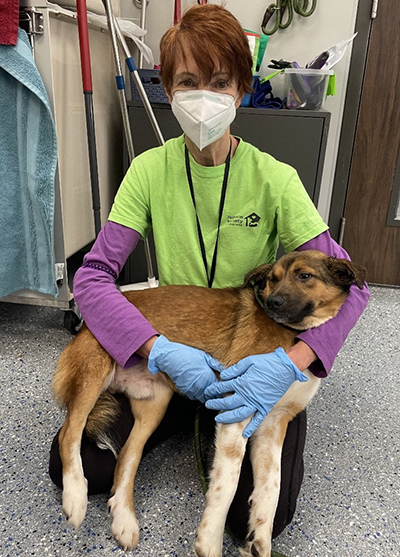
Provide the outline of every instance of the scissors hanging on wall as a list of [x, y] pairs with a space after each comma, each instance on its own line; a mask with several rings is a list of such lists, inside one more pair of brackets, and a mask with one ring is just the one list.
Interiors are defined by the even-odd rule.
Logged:
[[[266, 35], [272, 35], [279, 29], [287, 29], [291, 24], [293, 20], [293, 16], [294, 12], [303, 17], [309, 17], [314, 13], [317, 4], [317, 0], [275, 0], [277, 1], [269, 5], [265, 12], [261, 26], [262, 32]], [[271, 29], [267, 30], [266, 27], [275, 14], [276, 17], [275, 24]], [[287, 16], [284, 22], [284, 17], [286, 9], [287, 7]], [[311, 5], [309, 8], [310, 1], [311, 1]]]

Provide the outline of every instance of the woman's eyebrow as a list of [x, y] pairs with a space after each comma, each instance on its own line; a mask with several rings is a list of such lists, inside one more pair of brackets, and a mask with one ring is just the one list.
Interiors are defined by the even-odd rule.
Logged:
[[213, 79], [220, 77], [218, 78], [223, 78], [227, 79], [231, 77], [230, 76], [231, 74], [229, 72], [225, 71], [222, 70], [222, 71], [215, 72], [212, 76]]
[[178, 74], [177, 73], [174, 77], [174, 80], [178, 80], [188, 78], [198, 78], [198, 77], [195, 73], [187, 72], [182, 72]]
[[[183, 79], [199, 79], [199, 75], [195, 73], [189, 72], [180, 72], [174, 76], [174, 81], [175, 81]], [[223, 79], [228, 79], [230, 78], [230, 74], [228, 72], [224, 71], [217, 71], [212, 75], [212, 79], [220, 78]]]

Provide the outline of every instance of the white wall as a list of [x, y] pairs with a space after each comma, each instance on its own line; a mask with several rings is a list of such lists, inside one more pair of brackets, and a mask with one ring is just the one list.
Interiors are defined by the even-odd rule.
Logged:
[[[358, 0], [318, 0], [316, 11], [310, 18], [302, 18], [295, 14], [292, 25], [286, 30], [280, 30], [270, 38], [260, 73], [264, 76], [273, 71], [266, 67], [270, 59], [283, 59], [291, 61], [295, 60], [302, 66], [322, 51], [351, 36], [354, 31]], [[324, 107], [332, 114], [318, 210], [326, 222], [328, 220], [344, 103], [351, 51], [349, 47], [345, 56], [336, 67], [338, 95], [328, 98]], [[164, 32], [173, 24], [174, 0], [150, 0], [147, 6], [146, 27], [147, 31], [146, 43], [152, 48], [156, 62], [159, 61], [159, 41]], [[262, 19], [265, 11], [270, 2], [263, 0], [225, 0], [225, 5], [238, 19], [243, 27], [259, 32]], [[140, 12], [132, 0], [121, 0], [121, 12], [124, 17], [140, 18]], [[182, 10], [196, 2], [193, 0], [182, 0]], [[221, 4], [221, 0], [215, 0], [211, 3]]]

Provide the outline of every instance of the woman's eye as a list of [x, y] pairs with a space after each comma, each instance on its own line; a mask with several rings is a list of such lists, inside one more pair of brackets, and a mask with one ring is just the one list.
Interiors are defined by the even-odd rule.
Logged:
[[185, 79], [181, 79], [181, 81], [178, 81], [176, 86], [182, 88], [191, 88], [196, 87], [195, 83], [189, 78]]
[[225, 81], [222, 81], [218, 82], [216, 86], [217, 86], [218, 89], [224, 89], [228, 87], [229, 87], [229, 83]]

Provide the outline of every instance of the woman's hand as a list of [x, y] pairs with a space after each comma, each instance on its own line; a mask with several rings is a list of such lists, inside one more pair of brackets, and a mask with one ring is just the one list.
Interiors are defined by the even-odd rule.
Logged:
[[211, 366], [212, 363], [217, 366], [221, 366], [220, 362], [201, 350], [178, 343], [171, 342], [165, 337], [161, 335], [155, 341], [151, 348], [148, 358], [148, 368], [151, 373], [156, 374], [159, 370], [167, 373], [178, 389], [192, 400], [196, 399], [202, 402], [205, 402], [204, 390], [218, 379]]
[[[225, 369], [216, 361], [210, 362], [213, 367], [221, 372], [221, 381], [208, 387], [205, 393], [207, 408], [224, 411], [215, 417], [215, 421], [223, 423], [233, 423], [241, 421], [253, 415], [252, 419], [243, 432], [245, 439], [251, 436], [272, 408], [282, 397], [295, 380], [303, 382], [308, 378], [297, 368], [281, 347], [271, 353], [246, 357], [233, 366]], [[232, 395], [222, 398], [214, 398], [227, 393], [233, 393]]]

